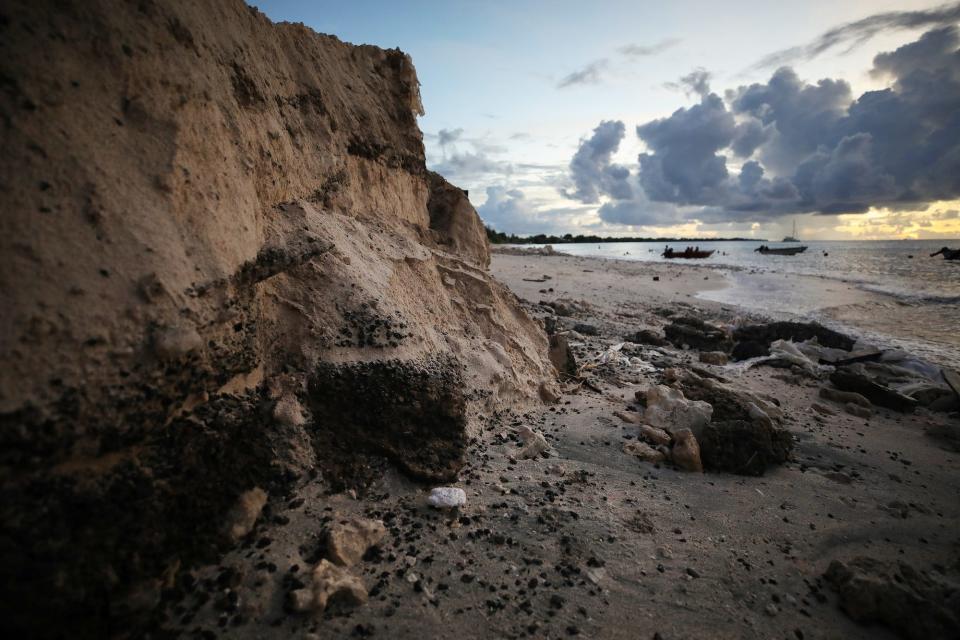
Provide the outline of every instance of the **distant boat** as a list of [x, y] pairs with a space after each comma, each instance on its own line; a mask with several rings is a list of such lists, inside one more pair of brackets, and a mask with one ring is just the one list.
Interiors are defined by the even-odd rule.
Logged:
[[931, 254], [931, 258], [942, 254], [946, 260], [960, 260], [960, 249], [954, 249], [952, 250], [946, 247], [942, 247], [939, 251]]
[[689, 247], [681, 252], [675, 251], [671, 248], [666, 248], [662, 255], [662, 257], [670, 259], [676, 258], [689, 259], [701, 259], [710, 257], [715, 251], [713, 250], [701, 250]]
[[790, 256], [802, 253], [807, 250], [807, 246], [771, 248], [765, 245], [763, 245], [754, 250], [764, 255], [786, 255]]
[[793, 222], [793, 234], [785, 237], [782, 241], [786, 243], [789, 242], [791, 243], [800, 242], [796, 237], [797, 233], [796, 226], [796, 219]]

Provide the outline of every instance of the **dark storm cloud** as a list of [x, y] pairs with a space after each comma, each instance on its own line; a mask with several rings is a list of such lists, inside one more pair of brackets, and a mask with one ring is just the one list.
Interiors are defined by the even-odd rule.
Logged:
[[851, 49], [865, 42], [880, 32], [898, 29], [914, 29], [952, 25], [960, 21], [960, 3], [952, 3], [931, 9], [914, 11], [896, 11], [877, 14], [830, 29], [811, 42], [801, 46], [793, 47], [769, 54], [755, 64], [753, 69], [761, 69], [777, 67], [793, 62], [811, 59], [839, 45], [846, 45]]
[[603, 121], [595, 128], [591, 137], [583, 139], [570, 164], [570, 172], [575, 188], [573, 192], [563, 192], [566, 197], [585, 203], [597, 203], [602, 194], [616, 199], [623, 199], [631, 197], [631, 188], [629, 182], [629, 170], [625, 167], [612, 163], [612, 159], [625, 135], [625, 124], [620, 121]]
[[652, 45], [646, 45], [630, 44], [620, 47], [617, 51], [626, 56], [636, 58], [653, 56], [657, 55], [678, 44], [682, 41], [677, 38], [668, 38]]
[[560, 80], [557, 84], [557, 88], [566, 88], [574, 85], [589, 84], [595, 84], [599, 82], [601, 78], [601, 73], [607, 66], [608, 62], [605, 58], [590, 63], [580, 70], [572, 72]]
[[[646, 221], [665, 218], [663, 211], [654, 215], [644, 200], [681, 207], [692, 217], [711, 222], [756, 220], [796, 212], [860, 213], [875, 205], [898, 209], [921, 208], [931, 201], [960, 198], [960, 39], [956, 26], [931, 30], [914, 42], [875, 57], [873, 73], [891, 81], [888, 89], [868, 92], [854, 100], [847, 82], [827, 78], [812, 84], [803, 82], [791, 68], [777, 69], [768, 82], [742, 86], [725, 94], [725, 100], [709, 91], [708, 78], [696, 73], [681, 80], [701, 97], [698, 103], [637, 127], [637, 134], [648, 149], [638, 157], [640, 168], [636, 180], [643, 190], [630, 202], [610, 202], [605, 219]], [[631, 200], [597, 188], [592, 191], [575, 180], [580, 195], [607, 195], [618, 201]], [[596, 167], [592, 173], [580, 171], [583, 185], [599, 185]], [[742, 158], [739, 173], [727, 166], [730, 158]]]

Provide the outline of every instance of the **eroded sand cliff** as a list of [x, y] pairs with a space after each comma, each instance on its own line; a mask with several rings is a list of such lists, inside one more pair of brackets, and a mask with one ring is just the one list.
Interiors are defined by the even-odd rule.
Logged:
[[401, 51], [351, 45], [294, 24], [275, 24], [239, 0], [101, 2], [12, 2], [0, 17], [0, 116], [4, 142], [0, 162], [3, 214], [0, 218], [0, 336], [0, 462], [4, 606], [13, 625], [36, 623], [40, 610], [53, 627], [102, 631], [131, 612], [150, 608], [181, 568], [224, 548], [223, 521], [242, 493], [258, 486], [273, 494], [313, 475], [335, 487], [359, 486], [388, 458], [414, 477], [438, 480], [456, 476], [476, 412], [536, 400], [553, 374], [542, 329], [521, 310], [515, 297], [486, 273], [489, 255], [482, 224], [462, 192], [427, 170], [416, 116], [422, 111], [414, 65]]

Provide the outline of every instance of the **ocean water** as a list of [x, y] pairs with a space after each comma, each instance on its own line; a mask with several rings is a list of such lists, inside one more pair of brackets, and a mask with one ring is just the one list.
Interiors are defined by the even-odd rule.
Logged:
[[[829, 241], [800, 243], [808, 247], [805, 253], [794, 256], [763, 255], [754, 251], [762, 242], [709, 242], [700, 244], [698, 248], [716, 250], [710, 258], [698, 260], [666, 260], [660, 256], [666, 245], [682, 252], [688, 243], [638, 243], [566, 244], [554, 246], [556, 250], [574, 255], [628, 260], [657, 261], [712, 267], [724, 272], [732, 286], [724, 289], [700, 293], [702, 298], [775, 314], [787, 314], [820, 321], [856, 333], [881, 346], [899, 347], [945, 366], [960, 368], [960, 261], [945, 261], [942, 256], [928, 256], [943, 246], [960, 247], [960, 240], [905, 240], [901, 241]], [[837, 296], [835, 283], [844, 283], [874, 294], [854, 303], [846, 304]], [[796, 244], [765, 243], [772, 247], [798, 246]]]

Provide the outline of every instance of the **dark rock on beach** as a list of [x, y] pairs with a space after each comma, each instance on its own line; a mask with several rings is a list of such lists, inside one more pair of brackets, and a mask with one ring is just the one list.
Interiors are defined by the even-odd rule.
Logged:
[[758, 421], [729, 420], [709, 423], [705, 428], [700, 439], [701, 456], [705, 468], [710, 471], [719, 471], [751, 476], [762, 476], [769, 467], [786, 462], [793, 447], [792, 435], [787, 431]]
[[889, 628], [902, 638], [910, 640], [929, 640], [933, 638], [960, 638], [960, 591], [956, 584], [949, 584], [930, 573], [920, 571], [902, 561], [893, 566], [868, 557], [858, 557], [848, 562], [833, 560], [824, 576], [839, 596], [841, 608], [855, 621], [865, 624], [878, 624]]
[[707, 323], [696, 317], [683, 317], [675, 319], [671, 324], [664, 327], [666, 338], [674, 345], [680, 347], [686, 345], [691, 348], [703, 351], [720, 351], [729, 352], [733, 347], [733, 342], [723, 329]]

